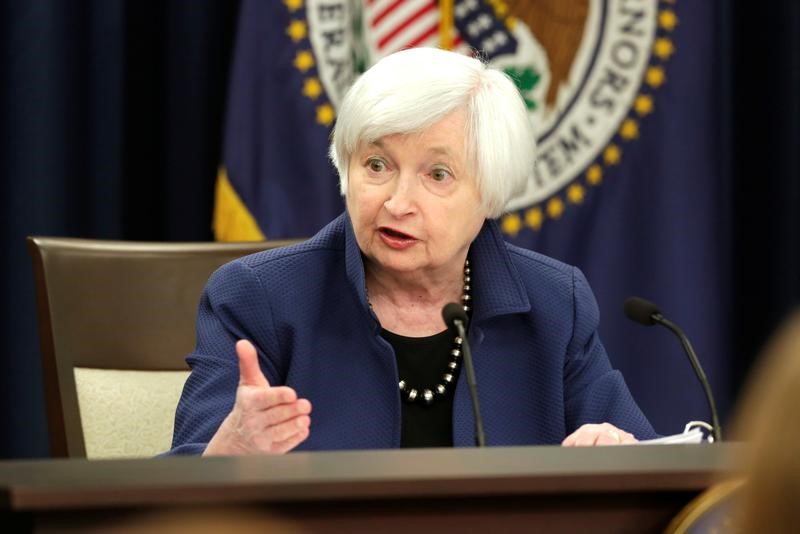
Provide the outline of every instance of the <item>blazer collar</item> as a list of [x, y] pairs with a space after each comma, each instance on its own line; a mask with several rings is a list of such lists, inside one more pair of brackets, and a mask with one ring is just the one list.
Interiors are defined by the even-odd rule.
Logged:
[[369, 310], [369, 305], [366, 293], [365, 274], [363, 260], [361, 251], [357, 243], [351, 221], [346, 211], [335, 221], [341, 223], [344, 229], [345, 253], [345, 265], [347, 278], [357, 296], [360, 303], [365, 310]]
[[[486, 220], [481, 230], [471, 246], [469, 253], [471, 273], [471, 287], [474, 306], [472, 313], [473, 322], [500, 315], [529, 312], [531, 306], [525, 286], [508, 250], [497, 223], [493, 220]], [[362, 255], [355, 238], [349, 215], [345, 212], [334, 222], [343, 225], [345, 237], [345, 258], [347, 278], [364, 308], [369, 309], [365, 287], [365, 275]]]
[[470, 247], [471, 288], [474, 306], [471, 319], [476, 322], [500, 315], [529, 312], [531, 306], [525, 286], [509, 252], [507, 244], [504, 240], [496, 221], [487, 219], [478, 235]]

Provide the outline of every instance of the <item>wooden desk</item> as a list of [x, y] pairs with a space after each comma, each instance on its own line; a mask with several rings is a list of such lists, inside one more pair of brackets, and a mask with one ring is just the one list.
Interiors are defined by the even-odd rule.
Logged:
[[72, 527], [87, 531], [90, 526], [107, 527], [156, 510], [177, 510], [190, 516], [213, 506], [257, 506], [260, 511], [268, 510], [307, 531], [445, 532], [454, 530], [512, 532], [660, 532], [672, 516], [727, 468], [735, 444], [583, 448], [534, 447], [475, 449], [446, 449], [297, 453], [276, 457], [210, 458], [193, 457], [102, 461], [74, 460], [0, 461], [0, 518], [21, 530]]

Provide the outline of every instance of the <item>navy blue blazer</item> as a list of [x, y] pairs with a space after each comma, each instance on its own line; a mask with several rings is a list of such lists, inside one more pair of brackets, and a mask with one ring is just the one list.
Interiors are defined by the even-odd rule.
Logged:
[[[192, 368], [176, 412], [172, 454], [200, 454], [234, 404], [239, 375], [234, 345], [239, 338], [250, 339], [257, 348], [261, 367], [270, 384], [290, 386], [313, 404], [309, 438], [294, 450], [321, 450], [395, 448], [400, 446], [401, 403], [395, 355], [391, 346], [380, 336], [380, 324], [367, 304], [363, 261], [347, 214], [341, 215], [306, 243], [262, 252], [227, 263], [212, 275], [200, 300], [197, 322], [197, 346], [186, 360]], [[621, 374], [612, 368], [597, 332], [600, 312], [584, 275], [576, 268], [505, 242], [495, 221], [487, 221], [469, 250], [472, 282], [473, 314], [469, 332], [487, 443], [494, 446], [556, 444], [584, 423], [608, 421], [641, 439], [656, 437], [653, 429], [632, 398]], [[474, 419], [465, 378], [457, 380], [452, 421], [454, 446], [473, 446]]]

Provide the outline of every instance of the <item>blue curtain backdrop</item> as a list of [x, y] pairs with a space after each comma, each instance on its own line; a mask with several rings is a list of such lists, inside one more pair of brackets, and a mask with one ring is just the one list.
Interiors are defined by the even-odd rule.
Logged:
[[[667, 83], [659, 90], [654, 113], [641, 123], [637, 145], [661, 148], [661, 152], [629, 150], [580, 210], [569, 210], [537, 236], [520, 233], [517, 238], [584, 268], [598, 294], [603, 315], [603, 338], [637, 396], [663, 433], [690, 417], [706, 417], [703, 399], [676, 342], [665, 333], [621, 320], [621, 299], [634, 292], [656, 300], [673, 319], [686, 326], [725, 406], [729, 408], [756, 353], [770, 331], [800, 297], [800, 151], [800, 3], [778, 0], [761, 9], [744, 0], [677, 3], [680, 22], [673, 35], [678, 51], [669, 61]], [[157, 240], [210, 240], [213, 186], [223, 146], [221, 131], [238, 5], [230, 1], [6, 0], [0, 8], [0, 103], [2, 114], [0, 165], [2, 171], [0, 283], [4, 294], [0, 371], [0, 457], [46, 457], [47, 447], [31, 269], [23, 238], [29, 234]], [[636, 178], [625, 184], [614, 183], [633, 172]], [[612, 206], [609, 216], [591, 218]], [[314, 213], [299, 213], [305, 224]], [[617, 353], [636, 354], [635, 358], [618, 358]], [[265, 21], [264, 31], [278, 31]]]
[[4, 320], [0, 327], [0, 457], [42, 457], [48, 454], [31, 263], [24, 243], [27, 234], [146, 240], [210, 240], [214, 180], [221, 153], [221, 134], [227, 78], [238, 4], [226, 1], [164, 0], [4, 0], [0, 5], [0, 51], [2, 58], [0, 93], [1, 119], [0, 168], [2, 172], [0, 282]]

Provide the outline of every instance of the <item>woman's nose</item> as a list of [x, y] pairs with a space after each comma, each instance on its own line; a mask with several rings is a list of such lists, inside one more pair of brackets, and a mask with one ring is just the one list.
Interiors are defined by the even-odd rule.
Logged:
[[416, 210], [416, 195], [415, 176], [400, 175], [394, 182], [394, 185], [384, 205], [389, 213], [396, 217], [400, 217], [412, 213]]

